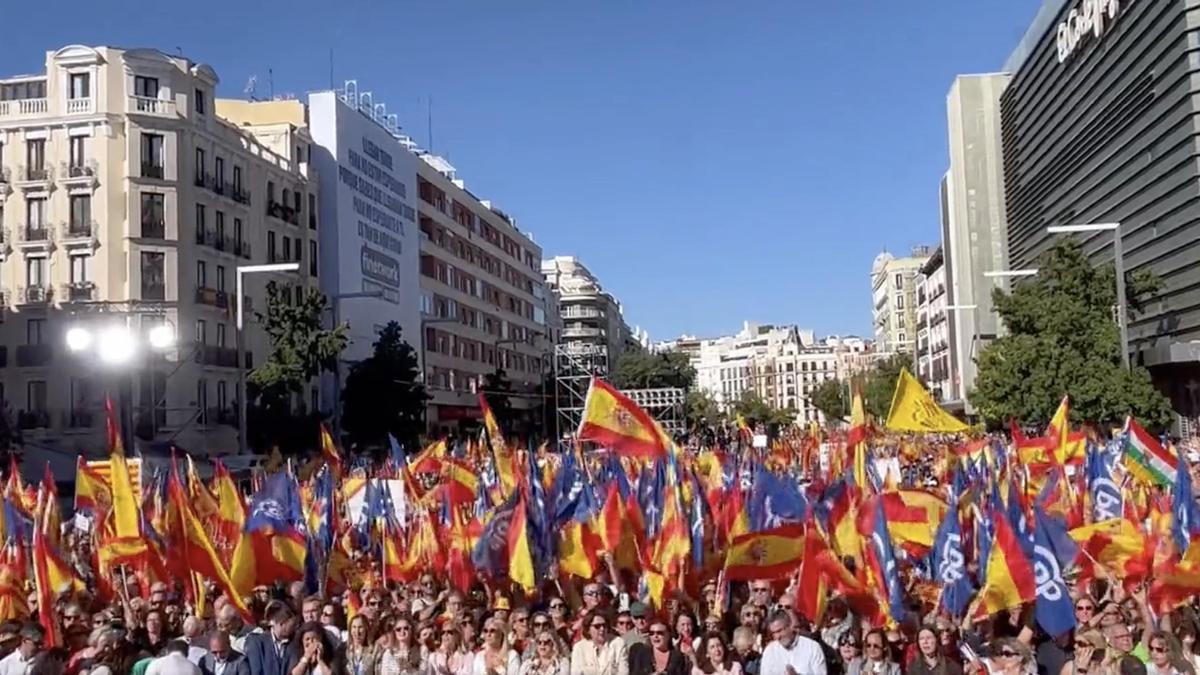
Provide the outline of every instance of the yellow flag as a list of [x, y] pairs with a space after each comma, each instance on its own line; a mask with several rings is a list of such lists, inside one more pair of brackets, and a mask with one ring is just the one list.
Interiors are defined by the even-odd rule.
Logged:
[[950, 433], [967, 431], [968, 426], [942, 409], [922, 386], [905, 368], [899, 377], [886, 425], [888, 429], [896, 431], [923, 432], [943, 432]]

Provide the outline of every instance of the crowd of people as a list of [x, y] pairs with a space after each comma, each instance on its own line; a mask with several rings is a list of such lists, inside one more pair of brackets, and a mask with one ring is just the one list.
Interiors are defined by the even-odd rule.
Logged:
[[1119, 583], [1093, 582], [1073, 590], [1077, 630], [1052, 638], [1037, 629], [1032, 605], [993, 616], [976, 616], [957, 621], [914, 592], [905, 597], [920, 619], [889, 627], [876, 626], [858, 616], [842, 598], [831, 597], [818, 626], [793, 611], [798, 596], [818, 590], [799, 587], [794, 579], [730, 584], [723, 592], [715, 579], [704, 582], [698, 597], [672, 596], [659, 611], [639, 601], [605, 575], [578, 585], [548, 583], [546, 593], [521, 602], [482, 583], [466, 594], [451, 589], [432, 572], [409, 584], [392, 584], [329, 596], [307, 593], [303, 582], [255, 588], [250, 623], [223, 596], [199, 608], [184, 601], [181, 586], [157, 581], [144, 595], [133, 577], [115, 606], [97, 605], [86, 592], [63, 595], [55, 609], [64, 644], [48, 647], [45, 628], [36, 621], [0, 623], [0, 675], [50, 674], [103, 675], [554, 675], [958, 675], [983, 672], [998, 675], [1194, 675], [1200, 667], [1199, 625], [1195, 602], [1163, 616], [1153, 616], [1143, 591], [1126, 594]]

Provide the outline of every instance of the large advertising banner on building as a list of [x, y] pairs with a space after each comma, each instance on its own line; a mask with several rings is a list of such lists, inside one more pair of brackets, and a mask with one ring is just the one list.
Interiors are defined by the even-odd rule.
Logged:
[[[332, 302], [337, 302], [340, 319], [350, 324], [351, 340], [343, 359], [356, 361], [369, 356], [374, 337], [380, 327], [393, 320], [401, 324], [404, 338], [417, 349], [419, 344], [419, 233], [416, 221], [416, 156], [398, 141], [383, 125], [331, 91], [309, 95], [309, 122], [315, 145], [312, 153], [320, 184], [320, 206], [321, 286]], [[360, 297], [337, 298], [356, 293]], [[361, 297], [373, 293], [379, 297]]]

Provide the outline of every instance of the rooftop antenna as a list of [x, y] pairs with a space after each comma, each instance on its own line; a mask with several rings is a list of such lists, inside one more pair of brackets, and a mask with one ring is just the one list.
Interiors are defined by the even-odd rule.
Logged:
[[268, 68], [268, 74], [269, 96], [270, 99], [273, 100], [275, 95], [273, 77], [273, 69]]
[[329, 52], [329, 87], [331, 90], [334, 89], [334, 51], [332, 47], [330, 47]]

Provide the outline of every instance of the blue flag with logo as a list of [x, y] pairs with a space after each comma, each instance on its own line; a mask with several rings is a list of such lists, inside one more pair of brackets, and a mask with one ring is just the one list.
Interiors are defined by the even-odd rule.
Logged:
[[931, 554], [934, 580], [942, 585], [943, 589], [941, 600], [943, 606], [953, 617], [962, 618], [976, 590], [971, 580], [967, 570], [957, 505], [948, 510], [936, 534]]
[[471, 555], [472, 563], [476, 569], [496, 577], [508, 577], [508, 534], [510, 525], [520, 499], [520, 490], [514, 490], [508, 498], [494, 513], [484, 528], [478, 541]]
[[1189, 472], [1190, 464], [1180, 450], [1177, 465], [1176, 479], [1173, 488], [1174, 502], [1172, 506], [1172, 512], [1173, 516], [1171, 529], [1174, 542], [1181, 556], [1187, 552], [1192, 536], [1200, 533], [1200, 515], [1198, 511], [1192, 488], [1191, 476]]
[[663, 499], [666, 492], [665, 465], [660, 461], [656, 461], [653, 467], [643, 471], [637, 485], [637, 500], [644, 517], [647, 538], [655, 538], [660, 531], [663, 512]]
[[903, 622], [908, 614], [904, 604], [904, 591], [890, 533], [888, 532], [886, 516], [884, 512], [882, 499], [877, 498], [874, 509], [874, 522], [868, 545], [869, 549], [868, 553], [869, 561], [886, 591], [888, 613], [895, 622]]
[[749, 520], [751, 530], [757, 532], [771, 529], [787, 523], [805, 522], [809, 511], [809, 504], [796, 482], [788, 476], [779, 476], [760, 465], [756, 473], [749, 502]]
[[1064, 523], [1037, 510], [1035, 514], [1036, 527], [1034, 532], [1035, 542], [1031, 559], [1037, 589], [1035, 615], [1039, 624], [1048, 635], [1056, 637], [1074, 629], [1076, 625], [1074, 605], [1061, 571], [1073, 562], [1077, 553], [1077, 546], [1070, 537]]
[[1092, 516], [1094, 521], [1099, 521], [1122, 518], [1123, 513], [1123, 498], [1121, 490], [1114, 478], [1113, 468], [1123, 452], [1123, 438], [1119, 437], [1115, 442], [1102, 447], [1089, 445], [1086, 457], [1086, 474], [1092, 505]]

